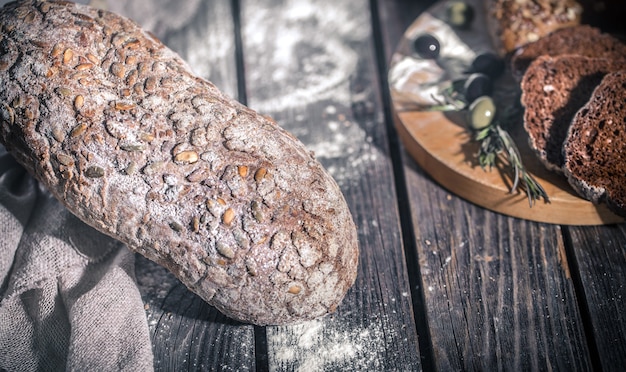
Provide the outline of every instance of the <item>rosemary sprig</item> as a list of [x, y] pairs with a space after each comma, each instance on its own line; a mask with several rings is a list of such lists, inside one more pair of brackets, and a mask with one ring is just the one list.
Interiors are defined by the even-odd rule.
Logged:
[[527, 195], [530, 207], [532, 207], [535, 201], [542, 199], [549, 204], [549, 198], [543, 187], [536, 180], [531, 174], [527, 172], [522, 162], [520, 153], [512, 138], [508, 132], [501, 128], [498, 123], [493, 123], [487, 127], [475, 133], [474, 140], [480, 143], [478, 154], [478, 162], [482, 169], [490, 169], [494, 167], [502, 154], [507, 160], [513, 174], [513, 182], [510, 188], [511, 193], [519, 188], [523, 190]]

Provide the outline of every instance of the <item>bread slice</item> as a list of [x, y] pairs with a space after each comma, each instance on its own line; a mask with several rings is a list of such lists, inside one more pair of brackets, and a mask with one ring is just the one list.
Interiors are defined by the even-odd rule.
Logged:
[[532, 1], [526, 0], [507, 1], [499, 0], [485, 0], [484, 3], [487, 14], [488, 25], [497, 50], [503, 55], [507, 54], [524, 45], [536, 41], [555, 30], [580, 24], [582, 13], [582, 6], [575, 0], [536, 0]]
[[564, 144], [565, 165], [564, 172], [573, 188], [584, 197], [596, 203], [606, 201], [608, 206], [619, 215], [626, 217], [626, 70], [607, 74], [593, 92], [592, 97], [587, 104], [580, 109], [575, 116]]
[[525, 71], [533, 60], [542, 55], [558, 56], [564, 54], [574, 54], [583, 56], [599, 58], [620, 59], [626, 58], [626, 45], [616, 38], [609, 34], [603, 33], [597, 28], [586, 25], [580, 25], [572, 27], [560, 29], [534, 42], [520, 48], [512, 55], [511, 61], [512, 71], [515, 78], [521, 79]]
[[533, 61], [524, 75], [521, 84], [522, 93], [521, 102], [525, 109], [524, 116], [524, 127], [528, 133], [531, 146], [548, 169], [560, 171], [564, 163], [562, 148], [570, 124], [575, 114], [589, 99], [593, 91], [607, 73], [626, 69], [626, 60], [613, 60], [601, 58], [592, 58], [575, 55], [563, 55], [558, 57], [542, 56]]

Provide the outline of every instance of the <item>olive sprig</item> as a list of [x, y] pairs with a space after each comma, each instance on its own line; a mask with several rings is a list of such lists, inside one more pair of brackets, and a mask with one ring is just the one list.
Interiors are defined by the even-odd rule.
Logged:
[[[513, 177], [510, 194], [521, 188], [528, 197], [530, 207], [538, 200], [542, 199], [549, 204], [549, 198], [546, 192], [536, 179], [527, 171], [523, 163], [518, 149], [512, 137], [500, 124], [501, 120], [509, 121], [512, 117], [510, 112], [503, 118], [496, 118], [497, 111], [495, 103], [491, 97], [493, 90], [493, 80], [499, 77], [505, 70], [504, 61], [497, 54], [486, 52], [477, 55], [465, 72], [464, 77], [454, 80], [440, 91], [441, 100], [433, 95], [432, 98], [438, 103], [429, 109], [440, 111], [467, 111], [467, 123], [473, 134], [473, 140], [479, 143], [479, 149], [477, 154], [478, 162], [481, 168], [491, 170], [501, 160], [510, 167]], [[428, 59], [438, 59], [441, 47], [440, 42], [433, 35], [426, 33], [417, 36], [413, 43], [414, 51], [419, 58]], [[457, 24], [452, 22], [455, 9], [463, 13], [459, 19], [462, 20], [471, 13], [464, 13], [469, 9], [461, 4], [456, 4], [448, 9], [448, 17], [452, 25]]]
[[[505, 71], [505, 64], [502, 58], [492, 52], [486, 52], [477, 55], [465, 73], [468, 76], [453, 81], [440, 91], [441, 100], [434, 96], [432, 98], [438, 103], [429, 109], [439, 111], [467, 111], [469, 129], [473, 132], [473, 140], [479, 143], [479, 149], [477, 155], [479, 165], [485, 170], [495, 168], [500, 161], [509, 166], [513, 174], [513, 180], [510, 190], [510, 194], [521, 188], [528, 197], [530, 207], [538, 200], [542, 199], [549, 204], [549, 198], [546, 192], [536, 179], [528, 172], [523, 164], [519, 151], [512, 137], [500, 124], [502, 121], [509, 122], [512, 116], [496, 117], [497, 112], [495, 104], [491, 96], [493, 89], [492, 81], [499, 77]], [[447, 22], [454, 28], [465, 29], [469, 28], [474, 18], [474, 10], [470, 5], [462, 1], [450, 1], [446, 9]], [[413, 48], [417, 57], [425, 59], [438, 59], [440, 55], [441, 45], [436, 37], [426, 32], [417, 36], [413, 42]]]
[[493, 100], [490, 96], [491, 92], [490, 80], [486, 80], [484, 73], [473, 73], [466, 79], [456, 80], [442, 90], [441, 95], [444, 101], [431, 108], [432, 110], [447, 111], [467, 111], [467, 125], [473, 134], [472, 140], [479, 143], [479, 149], [477, 154], [478, 164], [485, 170], [490, 170], [498, 165], [497, 161], [501, 161], [510, 167], [513, 179], [510, 189], [511, 194], [517, 190], [523, 190], [527, 196], [531, 208], [535, 201], [543, 199], [547, 203], [551, 202], [545, 190], [541, 185], [525, 168], [519, 151], [513, 139], [507, 131], [503, 129], [501, 123], [512, 120], [513, 112], [503, 115], [503, 118], [497, 117], [497, 110]]

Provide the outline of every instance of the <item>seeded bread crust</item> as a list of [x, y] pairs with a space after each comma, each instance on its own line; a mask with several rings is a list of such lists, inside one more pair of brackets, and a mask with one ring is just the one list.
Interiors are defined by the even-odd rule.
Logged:
[[576, 113], [590, 98], [593, 91], [607, 73], [626, 68], [626, 60], [614, 60], [598, 58], [591, 58], [575, 55], [563, 55], [555, 57], [542, 56], [533, 61], [525, 73], [521, 82], [521, 103], [524, 107], [524, 127], [529, 136], [530, 145], [547, 168], [561, 173], [564, 162], [562, 148], [570, 125]]
[[543, 55], [556, 56], [564, 54], [572, 54], [589, 57], [613, 59], [626, 59], [626, 45], [616, 38], [609, 34], [603, 33], [598, 29], [587, 25], [581, 25], [557, 30], [542, 38], [535, 42], [526, 45], [516, 50], [511, 59], [512, 69], [513, 74], [518, 80], [522, 78], [524, 73], [532, 61]]
[[220, 93], [213, 84], [194, 75], [180, 57], [130, 20], [108, 12], [68, 2], [21, 1], [7, 4], [0, 12], [0, 140], [13, 155], [72, 212], [89, 225], [126, 243], [129, 248], [168, 268], [191, 290], [231, 318], [260, 325], [293, 323], [318, 317], [334, 311], [353, 283], [357, 273], [358, 250], [356, 228], [342, 194], [336, 183], [300, 142], [273, 122]]
[[626, 102], [624, 98], [626, 90], [626, 71], [620, 71], [606, 75], [602, 81], [593, 92], [591, 100], [577, 112], [570, 128], [564, 145], [565, 163], [564, 170], [569, 182], [576, 191], [587, 199], [597, 203], [604, 201], [617, 214], [626, 217]]
[[526, 44], [537, 41], [544, 36], [558, 29], [574, 26], [580, 23], [582, 12], [582, 6], [575, 0], [485, 0], [485, 9], [488, 15], [488, 26], [496, 48], [501, 55], [505, 55]]

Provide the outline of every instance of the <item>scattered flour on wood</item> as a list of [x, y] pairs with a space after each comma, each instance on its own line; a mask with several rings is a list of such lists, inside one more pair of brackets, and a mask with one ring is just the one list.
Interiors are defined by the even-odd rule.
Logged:
[[323, 132], [314, 143], [307, 142], [308, 149], [312, 151], [317, 159], [323, 164], [330, 174], [342, 188], [352, 186], [358, 183], [374, 162], [378, 159], [380, 150], [373, 145], [373, 140], [364, 129], [358, 123], [348, 120], [339, 120], [334, 117], [319, 125], [325, 125], [325, 128], [317, 128], [319, 132]]
[[136, 259], [135, 272], [136, 281], [144, 302], [148, 324], [151, 330], [156, 329], [163, 312], [162, 305], [169, 292], [180, 283], [167, 269], [157, 264], [138, 254], [135, 254]]
[[255, 93], [249, 102], [252, 107], [261, 112], [281, 111], [329, 98], [349, 104], [350, 97], [349, 79], [356, 69], [358, 58], [354, 45], [367, 39], [372, 34], [367, 12], [354, 12], [351, 8], [354, 3], [331, 0], [324, 0], [313, 3], [297, 0], [288, 0], [281, 3], [280, 12], [274, 8], [250, 7], [244, 9], [243, 22], [243, 38], [246, 49], [246, 65], [251, 66], [247, 71], [247, 81]]
[[[354, 12], [354, 3], [331, 0], [321, 0], [313, 4], [309, 1], [286, 0], [281, 2], [280, 11], [275, 8], [254, 7], [244, 8], [242, 33], [245, 46], [247, 71], [246, 81], [255, 95], [251, 95], [249, 103], [252, 108], [262, 113], [278, 117], [278, 123], [298, 137], [324, 166], [343, 189], [359, 181], [378, 157], [378, 151], [365, 129], [352, 118], [352, 106], [356, 93], [351, 85], [359, 68], [360, 49], [369, 41], [371, 30], [368, 12]], [[312, 121], [306, 125], [297, 124], [291, 129], [291, 123], [282, 116], [288, 112], [297, 112], [296, 119]], [[316, 106], [325, 112], [320, 113], [315, 111]], [[324, 109], [324, 102], [331, 102], [329, 106]]]
[[268, 329], [268, 345], [272, 351], [269, 362], [271, 370], [291, 370], [300, 372], [333, 370], [349, 368], [355, 370], [380, 370], [381, 359], [385, 350], [384, 337], [381, 330], [355, 327], [350, 328], [336, 324], [327, 324], [323, 318], [292, 326]]

